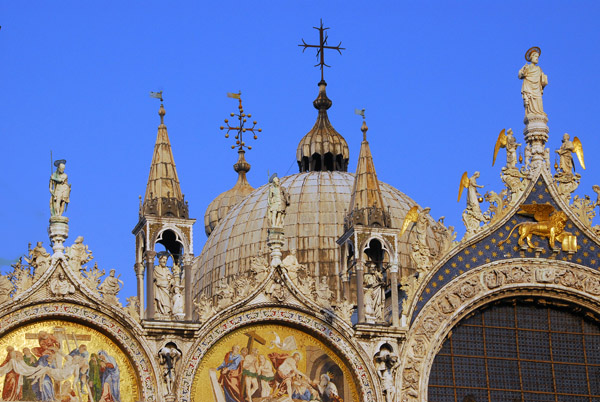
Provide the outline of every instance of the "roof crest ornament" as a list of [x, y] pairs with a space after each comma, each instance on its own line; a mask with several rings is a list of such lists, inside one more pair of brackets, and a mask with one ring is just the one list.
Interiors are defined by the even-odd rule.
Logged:
[[327, 46], [328, 35], [325, 31], [330, 27], [324, 28], [323, 23], [321, 18], [319, 27], [312, 27], [318, 30], [320, 39], [319, 45], [313, 45], [307, 44], [302, 38], [302, 44], [297, 45], [303, 48], [303, 52], [308, 48], [317, 48], [316, 56], [319, 61], [314, 67], [320, 66], [321, 74], [321, 81], [324, 81], [324, 71], [323, 67], [332, 67], [325, 63], [324, 53], [325, 49], [337, 50], [340, 55], [342, 54], [341, 50], [347, 50], [341, 47], [341, 40], [337, 46]]

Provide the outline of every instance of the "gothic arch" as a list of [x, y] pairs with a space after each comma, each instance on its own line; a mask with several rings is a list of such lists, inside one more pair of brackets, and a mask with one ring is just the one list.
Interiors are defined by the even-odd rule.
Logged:
[[409, 330], [402, 351], [400, 374], [398, 380], [398, 388], [402, 393], [402, 401], [426, 401], [429, 375], [435, 357], [451, 329], [461, 320], [480, 307], [491, 302], [513, 296], [546, 296], [583, 306], [595, 312], [600, 312], [600, 273], [589, 268], [567, 262], [530, 259], [514, 259], [484, 265], [465, 273], [448, 284], [435, 295], [423, 308]]

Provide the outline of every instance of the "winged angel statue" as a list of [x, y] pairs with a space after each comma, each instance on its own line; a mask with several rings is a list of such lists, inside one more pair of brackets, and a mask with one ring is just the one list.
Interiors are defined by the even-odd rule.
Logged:
[[559, 157], [559, 161], [557, 171], [563, 174], [572, 175], [574, 170], [574, 166], [572, 153], [576, 154], [582, 168], [585, 169], [583, 150], [581, 142], [578, 137], [574, 137], [573, 141], [570, 141], [570, 136], [566, 132], [563, 136], [561, 147], [555, 151]]

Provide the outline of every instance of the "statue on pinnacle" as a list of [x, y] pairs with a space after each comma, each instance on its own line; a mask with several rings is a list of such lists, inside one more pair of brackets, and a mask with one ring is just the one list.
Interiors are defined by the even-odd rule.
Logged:
[[51, 175], [49, 187], [51, 195], [50, 206], [51, 216], [54, 217], [63, 215], [70, 200], [70, 195], [71, 187], [68, 181], [67, 174], [64, 172], [65, 168], [66, 160], [63, 159], [54, 161], [54, 166], [58, 169]]
[[530, 62], [530, 64], [526, 64], [519, 70], [518, 77], [523, 80], [521, 93], [523, 98], [526, 115], [530, 115], [534, 114], [541, 115], [545, 115], [543, 108], [542, 97], [544, 88], [548, 83], [548, 77], [542, 71], [538, 64], [538, 62], [541, 51], [539, 47], [532, 47], [525, 53], [525, 59]]

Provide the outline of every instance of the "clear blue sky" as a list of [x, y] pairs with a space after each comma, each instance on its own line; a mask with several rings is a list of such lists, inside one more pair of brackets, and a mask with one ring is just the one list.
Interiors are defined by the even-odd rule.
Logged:
[[199, 254], [205, 241], [203, 215], [210, 200], [234, 185], [236, 176], [231, 167], [238, 156], [218, 128], [237, 104], [224, 94], [242, 89], [246, 112], [252, 113], [264, 131], [246, 158], [252, 165], [248, 180], [255, 188], [267, 182], [267, 172], [296, 173], [295, 152], [298, 141], [313, 125], [316, 115], [311, 101], [316, 97], [319, 74], [314, 53], [298, 48], [301, 39], [314, 43], [319, 37], [313, 28], [323, 18], [333, 45], [341, 40], [345, 55], [328, 54], [326, 61], [333, 66], [326, 70], [331, 122], [350, 144], [350, 170], [354, 172], [361, 138], [360, 121], [353, 109], [366, 108], [370, 142], [379, 178], [431, 209], [432, 217], [446, 216], [446, 222], [464, 232], [461, 216], [466, 201], [456, 202], [458, 182], [462, 172], [479, 170], [486, 190], [501, 191], [500, 166], [491, 167], [492, 151], [499, 129], [512, 127], [521, 143], [524, 115], [517, 72], [525, 62], [524, 53], [530, 46], [541, 46], [540, 66], [550, 79], [543, 98], [549, 121], [552, 156], [565, 131], [582, 140], [587, 164], [578, 194], [593, 194], [591, 186], [600, 182], [599, 60], [600, 6], [592, 1], [460, 1], [442, 2], [372, 1], [169, 2], [161, 1], [0, 1], [0, 128], [4, 174], [0, 175], [0, 264], [5, 272], [10, 262], [27, 251], [27, 243], [43, 240], [47, 248], [50, 153], [66, 160], [72, 191], [69, 209], [71, 244], [77, 235], [83, 235], [101, 269], [115, 268], [127, 282], [120, 299], [134, 294], [134, 239], [130, 232], [138, 220], [138, 195], [144, 194], [158, 123], [158, 102], [148, 96], [149, 91], [164, 90], [167, 124], [183, 192], [190, 205], [190, 215], [198, 219], [195, 229], [195, 252]]

